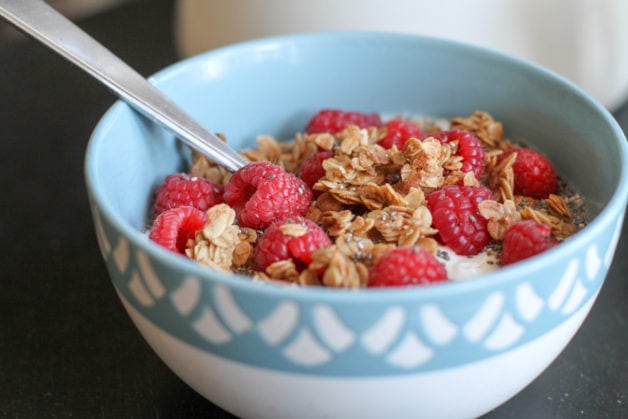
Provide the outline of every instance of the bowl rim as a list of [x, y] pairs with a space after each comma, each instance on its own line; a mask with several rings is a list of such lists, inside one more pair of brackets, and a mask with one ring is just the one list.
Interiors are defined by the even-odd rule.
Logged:
[[549, 250], [540, 255], [467, 280], [443, 282], [427, 286], [356, 289], [342, 289], [326, 287], [304, 287], [296, 285], [272, 283], [236, 274], [224, 274], [210, 269], [196, 262], [171, 252], [150, 241], [146, 235], [126, 222], [99, 193], [92, 160], [96, 158], [99, 144], [122, 112], [135, 112], [125, 103], [120, 100], [116, 101], [99, 120], [91, 135], [86, 149], [84, 165], [85, 179], [89, 194], [99, 212], [135, 246], [150, 256], [203, 281], [212, 281], [239, 291], [303, 301], [332, 303], [337, 302], [362, 304], [370, 301], [400, 303], [410, 300], [439, 298], [445, 295], [467, 293], [504, 284], [517, 279], [518, 275], [511, 275], [515, 270], [534, 271], [557, 262], [564, 252], [570, 253], [583, 246], [619, 214], [620, 218], [625, 210], [628, 193], [628, 146], [624, 132], [609, 111], [581, 88], [565, 78], [537, 64], [487, 48], [446, 39], [421, 35], [378, 31], [330, 31], [326, 32], [311, 32], [265, 37], [237, 43], [201, 53], [178, 61], [158, 71], [148, 78], [150, 82], [157, 85], [177, 76], [181, 72], [211, 60], [219, 59], [226, 54], [236, 54], [258, 48], [267, 48], [271, 45], [283, 46], [287, 44], [326, 40], [364, 40], [370, 38], [388, 42], [409, 41], [415, 43], [425, 43], [475, 54], [481, 58], [506, 62], [514, 66], [523, 67], [574, 93], [576, 97], [607, 123], [620, 150], [620, 177], [611, 197], [588, 225], [555, 248]]

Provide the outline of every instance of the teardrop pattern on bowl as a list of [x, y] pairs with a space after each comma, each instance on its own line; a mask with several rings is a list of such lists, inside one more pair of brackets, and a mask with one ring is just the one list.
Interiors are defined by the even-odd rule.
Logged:
[[115, 271], [116, 286], [138, 310], [149, 317], [160, 301], [166, 303], [178, 317], [207, 344], [217, 347], [234, 344], [241, 338], [255, 336], [264, 344], [275, 349], [287, 361], [300, 368], [315, 369], [333, 363], [336, 357], [356, 353], [366, 353], [373, 361], [389, 365], [401, 371], [428, 367], [439, 360], [439, 353], [452, 345], [462, 344], [471, 349], [477, 359], [506, 351], [525, 341], [528, 330], [544, 318], [548, 310], [559, 319], [566, 319], [595, 296], [621, 230], [622, 218], [618, 217], [612, 228], [609, 251], [601, 255], [598, 244], [590, 242], [579, 258], [575, 257], [567, 262], [558, 281], [549, 291], [536, 288], [532, 280], [517, 285], [512, 289], [497, 290], [484, 297], [466, 319], [461, 320], [448, 314], [446, 307], [431, 302], [415, 307], [408, 307], [401, 304], [387, 307], [366, 327], [354, 330], [351, 323], [332, 305], [321, 303], [303, 307], [289, 299], [280, 301], [262, 316], [251, 315], [228, 286], [221, 284], [211, 285], [193, 276], [188, 276], [171, 290], [145, 252], [139, 251], [133, 253], [129, 242], [122, 236], [111, 238], [98, 210], [93, 208], [98, 243], [110, 269]]

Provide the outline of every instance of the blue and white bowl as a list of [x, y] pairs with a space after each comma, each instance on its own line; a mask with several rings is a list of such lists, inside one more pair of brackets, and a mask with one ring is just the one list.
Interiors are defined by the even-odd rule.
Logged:
[[352, 417], [473, 417], [488, 411], [510, 398], [538, 376], [564, 348], [588, 314], [607, 273], [621, 229], [628, 192], [627, 146], [624, 134], [606, 110], [574, 85], [540, 67], [489, 51], [451, 42], [408, 35], [373, 33], [321, 33], [263, 39], [212, 51], [176, 64], [157, 74], [152, 81], [211, 130], [226, 133], [233, 147], [251, 147], [259, 133], [290, 140], [317, 110], [327, 107], [379, 112], [383, 114], [408, 113], [449, 117], [485, 110], [504, 123], [508, 138], [524, 141], [544, 151], [555, 164], [560, 175], [570, 180], [585, 199], [593, 222], [561, 245], [539, 256], [470, 281], [415, 288], [348, 290], [280, 286], [216, 272], [154, 245], [143, 232], [153, 191], [163, 178], [185, 166], [185, 154], [177, 140], [118, 102], [104, 116], [93, 133], [86, 156], [86, 179], [100, 248], [116, 290], [134, 323], [154, 350], [175, 373], [206, 398], [238, 416], [259, 418]]

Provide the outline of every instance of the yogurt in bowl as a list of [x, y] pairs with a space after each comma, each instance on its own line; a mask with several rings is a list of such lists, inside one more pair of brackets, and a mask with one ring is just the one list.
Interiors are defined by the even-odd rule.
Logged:
[[[162, 246], [218, 270], [294, 284], [352, 288], [427, 284], [444, 280], [476, 277], [504, 265], [532, 257], [562, 242], [587, 224], [585, 205], [571, 185], [556, 175], [553, 164], [538, 151], [518, 145], [504, 137], [504, 127], [485, 112], [476, 111], [470, 117], [457, 117], [445, 122], [399, 116], [385, 120], [375, 113], [324, 109], [312, 117], [302, 133], [297, 133], [293, 142], [279, 142], [269, 135], [257, 136], [257, 148], [241, 152], [250, 165], [233, 174], [196, 152], [187, 173], [170, 174], [156, 192], [150, 238]], [[386, 269], [381, 265], [393, 263], [395, 268]]]

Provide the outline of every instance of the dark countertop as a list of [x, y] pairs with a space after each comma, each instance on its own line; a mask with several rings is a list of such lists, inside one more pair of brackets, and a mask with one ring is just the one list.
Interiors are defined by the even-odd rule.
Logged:
[[[47, 417], [186, 417], [232, 417], [195, 393], [164, 366], [135, 329], [114, 292], [98, 250], [87, 202], [83, 176], [83, 156], [89, 135], [100, 116], [116, 99], [96, 82], [34, 41], [26, 40], [0, 48], [0, 167], [1, 173], [0, 246], [0, 416], [14, 418]], [[558, 359], [525, 390], [486, 417], [491, 418], [628, 418], [628, 257], [628, 228], [625, 224], [616, 257], [600, 296], [584, 325]], [[146, 76], [177, 60], [172, 41], [172, 0], [134, 1], [78, 24]], [[624, 129], [628, 129], [628, 104], [614, 113]]]

